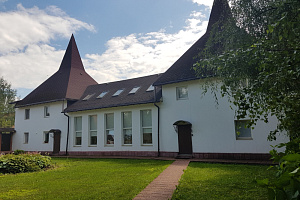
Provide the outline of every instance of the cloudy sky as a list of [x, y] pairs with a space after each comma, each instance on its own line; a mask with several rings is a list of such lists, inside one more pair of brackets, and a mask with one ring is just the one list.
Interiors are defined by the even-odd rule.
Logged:
[[0, 0], [0, 75], [10, 83], [18, 92], [18, 96], [23, 98], [30, 92], [57, 71], [59, 67], [70, 38], [73, 32], [86, 71], [99, 83], [108, 82], [158, 73], [162, 73], [167, 69], [198, 39], [205, 33], [213, 0], [84, 0], [53, 0], [49, 1], [43, 0]]

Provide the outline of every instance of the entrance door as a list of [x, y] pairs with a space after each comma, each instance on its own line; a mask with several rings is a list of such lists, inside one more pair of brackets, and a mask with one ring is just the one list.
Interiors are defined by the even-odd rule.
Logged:
[[191, 128], [191, 124], [186, 124], [188, 125], [178, 125], [178, 136], [179, 150], [179, 154], [192, 154], [192, 141]]
[[53, 132], [54, 136], [53, 151], [54, 155], [55, 154], [60, 152], [60, 143], [61, 135], [61, 131], [55, 131]]
[[11, 134], [0, 134], [1, 137], [2, 135], [1, 144], [1, 151], [11, 151]]

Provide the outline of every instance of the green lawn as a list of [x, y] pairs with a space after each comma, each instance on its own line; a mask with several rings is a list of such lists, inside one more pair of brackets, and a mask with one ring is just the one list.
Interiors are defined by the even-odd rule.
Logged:
[[172, 198], [174, 200], [245, 200], [260, 200], [267, 199], [267, 190], [257, 185], [254, 180], [257, 179], [262, 179], [271, 176], [271, 172], [266, 170], [269, 166], [245, 165], [221, 164], [198, 163], [191, 162], [181, 179], [179, 184]]
[[147, 160], [123, 159], [80, 159], [52, 158], [53, 162], [57, 164], [57, 168], [41, 172], [18, 174], [0, 175], [0, 200], [13, 199], [13, 200], [24, 199], [111, 199], [131, 199], [141, 191], [166, 168], [173, 162], [171, 161]]

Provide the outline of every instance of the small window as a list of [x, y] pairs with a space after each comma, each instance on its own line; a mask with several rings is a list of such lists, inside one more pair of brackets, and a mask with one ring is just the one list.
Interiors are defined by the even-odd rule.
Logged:
[[49, 143], [49, 132], [48, 131], [44, 131], [43, 133], [44, 137], [44, 143]]
[[75, 139], [74, 144], [76, 146], [80, 146], [82, 143], [82, 117], [75, 117], [74, 120], [75, 131], [74, 136]]
[[105, 114], [105, 123], [106, 127], [105, 125], [106, 133], [106, 145], [113, 145], [114, 143], [114, 114], [112, 113], [107, 113], [109, 114]]
[[25, 109], [25, 120], [30, 119], [30, 109]]
[[248, 127], [248, 125], [250, 121], [248, 120], [235, 120], [235, 127], [236, 139], [239, 140], [251, 140], [252, 138], [251, 131], [251, 127]]
[[152, 91], [154, 90], [154, 86], [152, 85], [151, 84], [147, 90], [146, 89], [147, 92]]
[[129, 94], [133, 94], [137, 92], [138, 91], [140, 87], [134, 87], [129, 93]]
[[131, 145], [132, 143], [132, 112], [122, 112], [122, 117], [123, 133], [123, 144], [126, 145]]
[[121, 89], [119, 90], [113, 94], [113, 96], [117, 96], [121, 94], [124, 90], [125, 89]]
[[186, 87], [177, 87], [176, 90], [177, 100], [181, 100], [188, 99], [188, 88]]
[[49, 108], [50, 107], [46, 106], [44, 108], [44, 116], [45, 118], [50, 117]]
[[93, 96], [94, 96], [94, 94], [90, 94], [86, 96], [83, 100], [84, 101], [88, 100], [89, 99]]
[[141, 119], [142, 137], [142, 144], [152, 144], [152, 114], [151, 110], [142, 110], [141, 113]]
[[96, 98], [103, 98], [108, 92], [109, 91], [104, 91]]
[[94, 146], [98, 145], [97, 144], [97, 115], [90, 115], [89, 118], [89, 145]]
[[29, 140], [29, 134], [30, 133], [26, 132], [24, 134], [24, 144], [28, 144]]

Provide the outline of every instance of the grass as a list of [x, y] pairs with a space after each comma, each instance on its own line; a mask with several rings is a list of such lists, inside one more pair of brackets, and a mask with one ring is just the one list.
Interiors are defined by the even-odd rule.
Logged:
[[260, 200], [267, 199], [267, 190], [257, 185], [254, 179], [262, 179], [271, 176], [271, 172], [267, 170], [268, 166], [248, 165], [219, 164], [199, 163], [191, 162], [181, 179], [179, 184], [171, 199], [176, 200], [184, 200], [186, 199], [191, 200], [195, 199], [196, 200], [235, 200], [239, 199], [246, 200]]
[[111, 199], [131, 199], [141, 191], [166, 168], [173, 162], [171, 161], [145, 160], [123, 159], [80, 159], [52, 158], [58, 167], [57, 168], [41, 172], [28, 173], [18, 174], [0, 175], [0, 200], [15, 199], [13, 200], [24, 199]]

